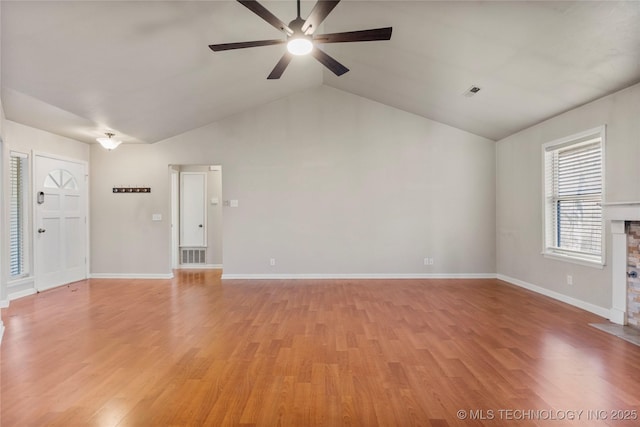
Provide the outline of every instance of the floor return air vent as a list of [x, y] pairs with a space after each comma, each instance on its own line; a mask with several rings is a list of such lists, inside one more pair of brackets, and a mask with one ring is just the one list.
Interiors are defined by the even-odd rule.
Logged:
[[206, 249], [202, 248], [181, 248], [181, 264], [206, 264]]

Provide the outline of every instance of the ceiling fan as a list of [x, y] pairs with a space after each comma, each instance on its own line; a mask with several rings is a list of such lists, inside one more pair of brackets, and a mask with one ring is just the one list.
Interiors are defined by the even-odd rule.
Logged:
[[339, 77], [350, 70], [316, 46], [325, 43], [355, 42], [385, 40], [390, 40], [392, 31], [392, 27], [326, 34], [314, 35], [315, 31], [341, 0], [318, 0], [307, 19], [302, 19], [300, 15], [300, 0], [297, 0], [297, 17], [287, 25], [269, 11], [256, 0], [236, 0], [277, 29], [285, 34], [286, 39], [279, 39], [217, 44], [208, 45], [214, 52], [237, 49], [282, 44], [287, 44], [287, 50], [266, 79], [279, 79], [292, 59], [294, 55], [301, 55], [310, 54], [321, 63]]

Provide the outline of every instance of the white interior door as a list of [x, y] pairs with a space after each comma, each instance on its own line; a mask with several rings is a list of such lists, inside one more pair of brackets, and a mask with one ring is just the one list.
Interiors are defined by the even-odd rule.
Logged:
[[180, 172], [180, 247], [206, 247], [206, 186], [207, 174], [199, 172]]
[[178, 268], [179, 264], [179, 256], [178, 252], [179, 240], [179, 177], [179, 171], [171, 169], [171, 209], [172, 245], [171, 250], [172, 268]]
[[36, 155], [35, 160], [34, 188], [36, 192], [35, 251], [36, 287], [39, 291], [87, 278], [86, 218], [86, 200], [87, 196], [86, 179], [86, 169], [84, 164]]

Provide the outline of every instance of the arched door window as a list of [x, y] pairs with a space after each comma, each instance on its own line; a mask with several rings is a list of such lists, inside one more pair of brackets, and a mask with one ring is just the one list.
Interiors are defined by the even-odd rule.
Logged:
[[70, 190], [78, 190], [78, 186], [77, 182], [75, 178], [69, 171], [62, 169], [55, 169], [50, 172], [45, 179], [44, 184], [44, 188], [52, 188]]

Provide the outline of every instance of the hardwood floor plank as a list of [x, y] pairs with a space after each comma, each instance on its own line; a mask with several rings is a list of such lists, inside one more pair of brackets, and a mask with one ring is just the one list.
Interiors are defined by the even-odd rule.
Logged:
[[[640, 403], [640, 348], [587, 325], [604, 319], [497, 280], [300, 280], [221, 281], [218, 271], [178, 271], [174, 280], [88, 280], [13, 301], [1, 314], [6, 327], [0, 360], [2, 396], [0, 420], [3, 426], [375, 426], [568, 426], [577, 424], [568, 419], [544, 420], [539, 413], [524, 419], [513, 419], [513, 410], [548, 411], [584, 410], [580, 424], [625, 427], [638, 425]], [[636, 412], [636, 419], [612, 420], [613, 410]], [[607, 415], [607, 419], [594, 419], [594, 414]], [[494, 419], [482, 419], [491, 412]]]

